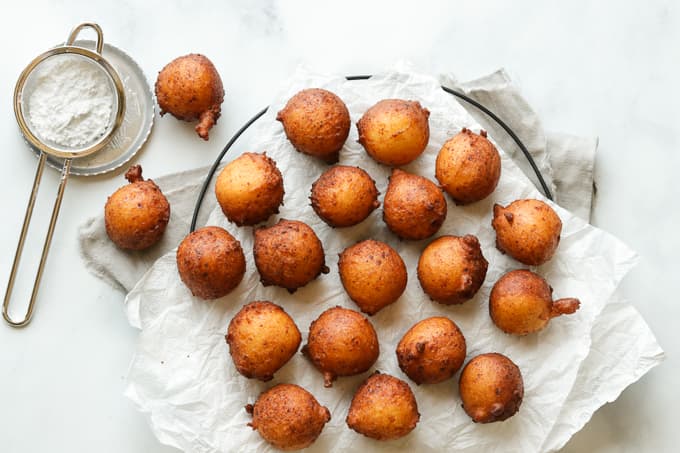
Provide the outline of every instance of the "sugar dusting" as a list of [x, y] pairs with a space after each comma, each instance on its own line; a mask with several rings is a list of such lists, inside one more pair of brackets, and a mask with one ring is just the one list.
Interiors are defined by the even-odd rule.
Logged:
[[28, 99], [28, 117], [33, 131], [44, 141], [70, 149], [83, 147], [93, 143], [105, 133], [110, 123], [113, 109], [113, 90], [103, 70], [90, 61], [75, 56], [51, 57], [38, 67], [33, 86]]

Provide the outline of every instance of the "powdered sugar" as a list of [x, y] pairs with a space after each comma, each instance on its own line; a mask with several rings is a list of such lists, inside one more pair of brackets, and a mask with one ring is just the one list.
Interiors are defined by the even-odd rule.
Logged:
[[111, 121], [114, 98], [112, 87], [103, 69], [94, 63], [76, 55], [70, 55], [50, 58], [38, 67], [28, 98], [28, 114], [32, 131], [43, 141], [71, 149], [83, 147], [93, 143], [105, 133]]

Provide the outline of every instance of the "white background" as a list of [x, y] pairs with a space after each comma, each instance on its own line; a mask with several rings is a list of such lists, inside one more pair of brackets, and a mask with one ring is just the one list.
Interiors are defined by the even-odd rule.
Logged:
[[[167, 117], [158, 120], [149, 143], [137, 160], [151, 177], [208, 164], [240, 125], [268, 102], [280, 82], [301, 62], [321, 72], [348, 74], [377, 72], [399, 60], [408, 60], [425, 73], [453, 72], [460, 79], [474, 78], [505, 66], [549, 129], [601, 138], [596, 165], [597, 195], [592, 223], [617, 235], [641, 254], [641, 263], [624, 282], [624, 292], [648, 321], [668, 355], [668, 360], [624, 392], [616, 402], [603, 407], [563, 451], [675, 452], [679, 438], [676, 420], [680, 403], [679, 278], [677, 230], [680, 218], [679, 152], [680, 112], [680, 5], [672, 1], [583, 1], [353, 2], [268, 2], [129, 1], [18, 1], [0, 10], [0, 39], [3, 59], [0, 74], [1, 199], [0, 248], [0, 291], [5, 287], [36, 163], [19, 135], [11, 107], [14, 84], [20, 71], [33, 57], [62, 40], [76, 23], [92, 20], [102, 24], [107, 41], [127, 51], [142, 67], [151, 81], [169, 60], [192, 51], [207, 54], [221, 73], [226, 92], [223, 115], [207, 143], [194, 136], [193, 127]], [[157, 444], [144, 419], [122, 395], [127, 368], [138, 333], [127, 324], [121, 307], [123, 296], [96, 279], [84, 269], [77, 253], [76, 230], [85, 218], [102, 211], [106, 197], [124, 182], [121, 173], [91, 179], [73, 178], [68, 187], [33, 323], [21, 331], [0, 324], [0, 450], [4, 452], [110, 452], [155, 453], [175, 451]], [[16, 304], [26, 300], [45, 227], [33, 229], [16, 292]], [[34, 223], [46, 223], [58, 178], [50, 169], [45, 174]]]

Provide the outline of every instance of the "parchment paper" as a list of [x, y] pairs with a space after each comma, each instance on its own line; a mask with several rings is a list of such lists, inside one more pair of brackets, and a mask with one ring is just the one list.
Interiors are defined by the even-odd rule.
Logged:
[[[574, 384], [578, 370], [590, 350], [592, 326], [621, 279], [634, 263], [634, 253], [613, 237], [554, 205], [564, 223], [561, 247], [553, 260], [537, 270], [549, 280], [557, 297], [576, 296], [583, 302], [578, 314], [553, 321], [547, 330], [527, 338], [508, 337], [495, 328], [488, 317], [486, 303], [491, 286], [504, 271], [522, 266], [496, 251], [490, 221], [492, 203], [506, 204], [517, 198], [542, 197], [522, 172], [503, 154], [503, 174], [497, 191], [489, 199], [465, 208], [449, 204], [449, 215], [439, 234], [477, 234], [490, 265], [485, 284], [475, 298], [460, 307], [444, 307], [426, 299], [414, 274], [418, 256], [428, 241], [400, 242], [385, 229], [378, 210], [359, 226], [334, 231], [320, 221], [308, 205], [308, 188], [326, 166], [292, 150], [274, 116], [292, 94], [305, 87], [320, 86], [338, 93], [349, 106], [353, 122], [375, 101], [388, 97], [419, 99], [430, 111], [431, 140], [425, 153], [405, 169], [433, 179], [433, 161], [443, 141], [465, 127], [479, 131], [479, 126], [455, 100], [443, 96], [435, 79], [414, 74], [388, 73], [360, 83], [299, 73], [273, 103], [266, 117], [259, 122], [258, 141], [249, 149], [268, 152], [285, 175], [286, 197], [281, 217], [306, 221], [324, 242], [330, 273], [290, 296], [285, 290], [261, 287], [252, 259], [251, 229], [229, 226], [219, 210], [212, 213], [208, 223], [224, 226], [241, 240], [247, 259], [248, 272], [242, 283], [232, 294], [214, 303], [194, 299], [178, 279], [173, 251], [160, 258], [127, 297], [127, 310], [131, 323], [141, 328], [139, 347], [129, 373], [127, 394], [150, 416], [153, 429], [162, 442], [190, 451], [258, 451], [269, 447], [245, 425], [249, 418], [241, 406], [256, 399], [259, 392], [279, 382], [295, 382], [305, 387], [332, 411], [333, 418], [311, 450], [360, 448], [371, 450], [401, 448], [423, 451], [454, 450], [467, 451], [536, 451], [562, 444], [574, 432], [567, 429], [552, 431]], [[414, 432], [399, 441], [378, 443], [350, 431], [343, 422], [352, 393], [366, 375], [338, 380], [332, 389], [323, 389], [320, 374], [299, 354], [276, 374], [275, 380], [265, 384], [245, 379], [234, 370], [223, 336], [229, 321], [243, 304], [255, 299], [269, 299], [283, 306], [294, 317], [305, 339], [309, 323], [325, 309], [334, 305], [356, 308], [343, 291], [337, 275], [337, 252], [366, 236], [384, 240], [401, 252], [409, 270], [409, 286], [400, 300], [371, 318], [380, 337], [381, 355], [375, 368], [407, 380], [397, 366], [394, 348], [401, 335], [418, 319], [438, 314], [449, 316], [460, 326], [468, 341], [468, 357], [495, 350], [511, 357], [524, 373], [526, 396], [518, 415], [501, 424], [474, 425], [461, 409], [454, 380], [434, 386], [412, 386], [423, 418]], [[353, 130], [340, 158], [343, 164], [360, 165], [372, 175], [384, 194], [389, 170], [366, 157]], [[602, 402], [582, 399], [579, 413], [591, 414]]]

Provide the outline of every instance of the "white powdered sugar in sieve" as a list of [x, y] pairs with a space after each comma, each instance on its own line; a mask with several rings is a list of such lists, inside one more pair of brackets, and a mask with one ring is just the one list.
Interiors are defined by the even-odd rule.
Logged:
[[113, 88], [104, 70], [91, 61], [75, 55], [62, 56], [49, 58], [39, 66], [27, 100], [28, 116], [32, 130], [44, 141], [51, 142], [59, 146], [73, 149], [90, 145], [103, 136], [111, 123], [114, 100]]

